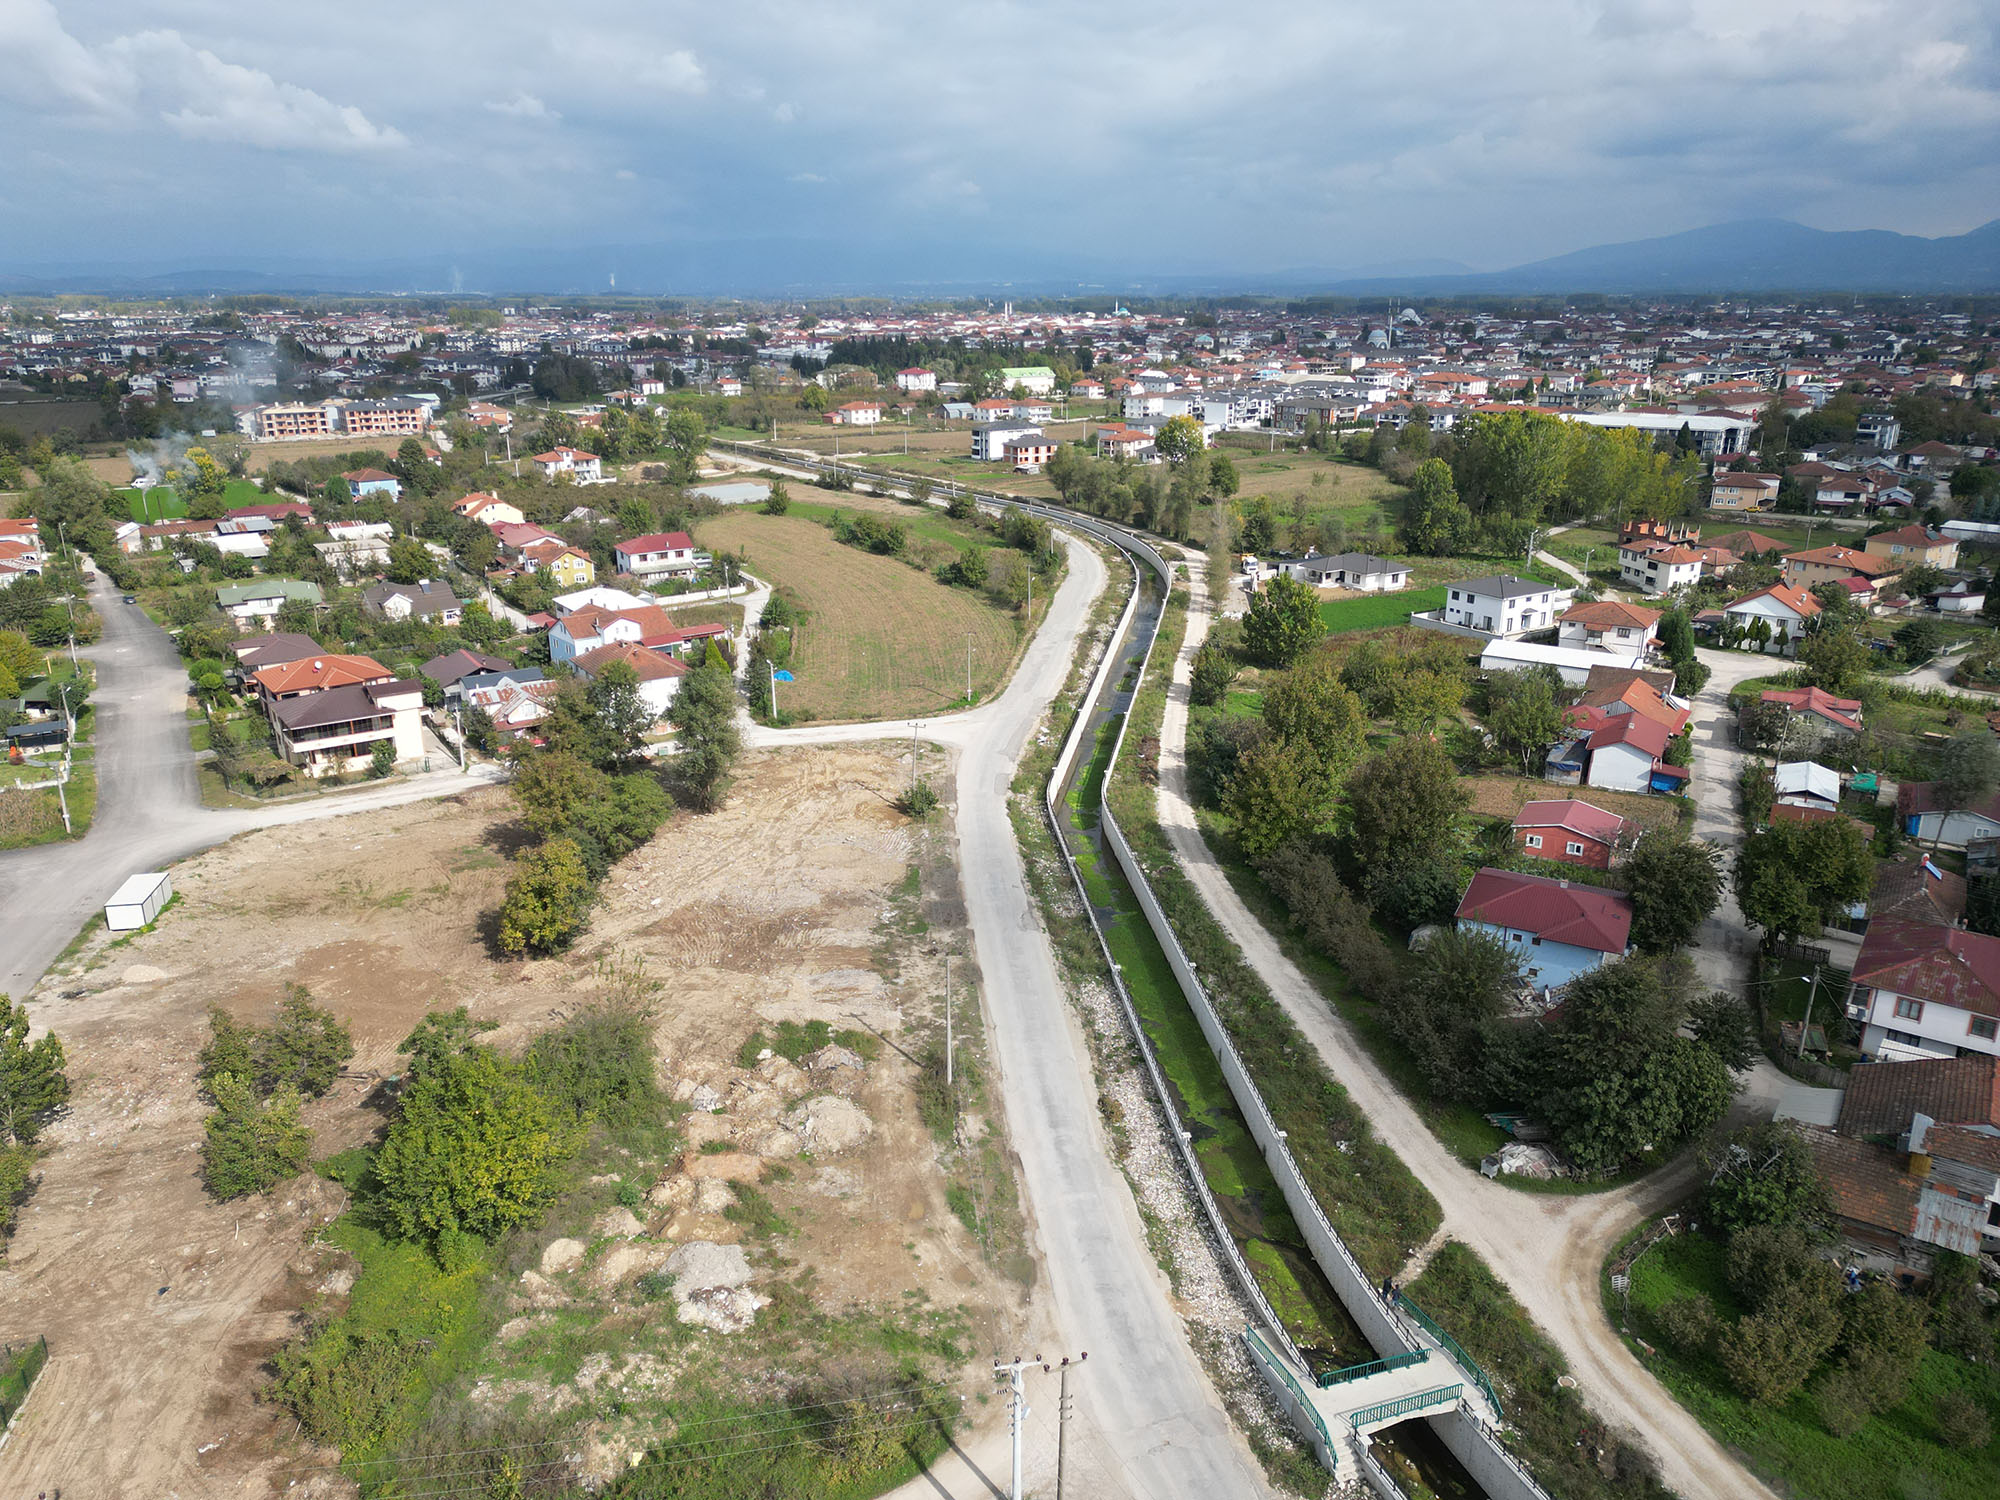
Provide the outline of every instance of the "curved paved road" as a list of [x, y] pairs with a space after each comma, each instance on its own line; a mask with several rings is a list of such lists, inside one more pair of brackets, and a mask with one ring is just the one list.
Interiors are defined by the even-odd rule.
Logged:
[[[1586, 1399], [1608, 1422], [1639, 1437], [1656, 1455], [1667, 1483], [1686, 1500], [1775, 1500], [1774, 1496], [1666, 1392], [1619, 1339], [1600, 1309], [1599, 1280], [1603, 1259], [1625, 1230], [1686, 1192], [1693, 1169], [1685, 1162], [1632, 1188], [1585, 1197], [1530, 1195], [1483, 1179], [1447, 1151], [1341, 1018], [1243, 903], [1199, 831], [1186, 792], [1185, 743], [1191, 658], [1209, 628], [1204, 581], [1195, 569], [1187, 639], [1175, 662], [1162, 734], [1159, 816], [1181, 865], [1245, 957], [1373, 1124], [1441, 1204], [1444, 1232], [1476, 1249], [1568, 1359]], [[1704, 706], [1728, 692], [1720, 654]], [[1705, 790], [1703, 805], [1734, 806], [1734, 784], [1727, 794]], [[1719, 729], [1711, 716], [1708, 739]], [[1740, 987], [1740, 972], [1727, 983]]]
[[[1080, 1416], [1071, 1436], [1087, 1453], [1093, 1493], [1143, 1500], [1236, 1500], [1269, 1494], [1258, 1464], [1224, 1412], [1172, 1306], [1171, 1290], [1153, 1258], [1129, 1188], [1113, 1165], [1097, 1108], [1097, 1091], [1087, 1042], [1071, 1009], [1026, 879], [1007, 809], [1011, 784], [1023, 748], [1067, 676], [1075, 646], [1107, 575], [1092, 549], [1071, 545], [1069, 574], [1006, 691], [976, 710], [921, 721], [924, 739], [958, 748], [957, 802], [962, 880], [1009, 1123], [1049, 1277], [1057, 1325], [1068, 1346], [1062, 1352], [1090, 1351], [1092, 1357], [1074, 1392]], [[1005, 1476], [1005, 1456], [988, 1441], [974, 1443], [971, 1463], [953, 1460], [905, 1493], [987, 1500]], [[897, 726], [854, 724], [785, 730], [751, 729], [745, 742], [760, 746], [881, 740]], [[1052, 1381], [1029, 1393], [1038, 1418], [1054, 1410]]]

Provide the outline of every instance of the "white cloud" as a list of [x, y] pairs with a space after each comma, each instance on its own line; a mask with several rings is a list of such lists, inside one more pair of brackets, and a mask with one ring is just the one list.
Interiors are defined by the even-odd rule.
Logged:
[[487, 101], [484, 106], [487, 111], [504, 116], [527, 119], [559, 121], [562, 115], [537, 96], [518, 90], [511, 98], [500, 101]]
[[799, 172], [788, 175], [788, 182], [803, 184], [824, 184], [828, 179], [820, 174], [808, 172]]
[[796, 120], [798, 113], [797, 107], [790, 102], [783, 102], [777, 106], [773, 113], [775, 119], [782, 124], [789, 124]]
[[281, 150], [372, 151], [405, 147], [408, 140], [392, 127], [377, 125], [355, 106], [337, 104], [311, 89], [277, 80], [270, 73], [225, 60], [186, 41], [177, 30], [155, 30], [118, 37], [94, 49], [70, 34], [48, 0], [0, 0], [0, 51], [10, 55], [1, 88], [29, 97], [53, 98], [103, 125], [130, 127], [154, 116], [183, 137]]

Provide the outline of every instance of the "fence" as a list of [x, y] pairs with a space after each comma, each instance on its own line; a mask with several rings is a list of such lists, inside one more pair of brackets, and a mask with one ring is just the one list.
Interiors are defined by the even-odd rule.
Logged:
[[1353, 1412], [1347, 1418], [1357, 1431], [1370, 1426], [1386, 1424], [1434, 1406], [1458, 1403], [1464, 1387], [1455, 1384], [1401, 1397]]
[[1243, 1337], [1252, 1359], [1276, 1398], [1291, 1416], [1296, 1428], [1313, 1449], [1322, 1466], [1330, 1472], [1337, 1472], [1339, 1455], [1330, 1431], [1307, 1393], [1284, 1362], [1277, 1357], [1255, 1329], [1246, 1327]]
[[1364, 1479], [1381, 1500], [1407, 1500], [1406, 1494], [1395, 1479], [1374, 1456], [1372, 1444], [1365, 1434], [1350, 1432], [1351, 1447]]
[[1496, 1394], [1485, 1372], [1463, 1349], [1452, 1336], [1426, 1314], [1399, 1289], [1396, 1294], [1398, 1305], [1419, 1323], [1472, 1379], [1486, 1399], [1496, 1417], [1504, 1415]]
[[1376, 1374], [1389, 1372], [1421, 1362], [1429, 1357], [1429, 1350], [1418, 1350], [1362, 1363], [1323, 1373], [1317, 1377], [1317, 1383], [1323, 1389]]
[[45, 1335], [31, 1344], [10, 1344], [0, 1347], [0, 1432], [8, 1427], [24, 1402], [36, 1378], [47, 1362], [48, 1349]]

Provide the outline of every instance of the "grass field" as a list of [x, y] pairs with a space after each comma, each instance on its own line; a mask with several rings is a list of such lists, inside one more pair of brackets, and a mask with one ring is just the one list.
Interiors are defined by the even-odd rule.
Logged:
[[172, 486], [160, 485], [143, 492], [135, 488], [121, 488], [116, 492], [127, 501], [130, 517], [141, 524], [151, 524], [165, 520], [185, 517], [189, 511]]
[[792, 594], [808, 616], [798, 631], [792, 668], [799, 681], [780, 688], [780, 708], [825, 720], [890, 719], [944, 710], [964, 701], [967, 636], [971, 635], [973, 687], [976, 695], [987, 696], [1009, 671], [1019, 639], [1015, 620], [968, 590], [949, 588], [903, 562], [840, 544], [824, 526], [802, 516], [773, 517], [738, 509], [697, 523], [700, 545], [742, 552], [751, 570]]
[[1438, 610], [1446, 603], [1447, 590], [1443, 585], [1432, 588], [1322, 601], [1318, 607], [1328, 633], [1334, 634], [1406, 625], [1411, 612]]
[[97, 401], [10, 397], [0, 401], [0, 427], [11, 428], [29, 439], [61, 431], [83, 432], [102, 417], [104, 411]]
[[[1986, 1500], [2000, 1490], [2000, 1441], [1973, 1452], [1957, 1452], [1940, 1442], [1932, 1413], [1938, 1396], [1955, 1387], [1977, 1398], [1994, 1414], [2000, 1406], [2000, 1370], [1972, 1365], [1935, 1351], [1926, 1353], [1904, 1403], [1871, 1419], [1850, 1438], [1836, 1439], [1819, 1422], [1812, 1385], [1774, 1408], [1757, 1406], [1738, 1395], [1713, 1357], [1687, 1358], [1663, 1350], [1647, 1361], [1662, 1383], [1722, 1442], [1744, 1454], [1752, 1467], [1786, 1493], [1856, 1500], [1903, 1500], [1916, 1494], [1940, 1500]], [[1696, 1291], [1710, 1296], [1725, 1319], [1739, 1311], [1725, 1279], [1725, 1252], [1720, 1245], [1694, 1235], [1666, 1239], [1632, 1266], [1631, 1301], [1641, 1330], [1658, 1342], [1652, 1311], [1677, 1296]]]

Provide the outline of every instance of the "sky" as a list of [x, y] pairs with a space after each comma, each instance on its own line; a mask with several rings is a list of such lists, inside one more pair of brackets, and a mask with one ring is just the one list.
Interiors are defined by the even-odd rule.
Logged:
[[1035, 277], [1507, 266], [1588, 246], [1755, 216], [1938, 236], [2000, 218], [2000, 5], [1984, 0], [1298, 0], [1128, 6], [1069, 3], [652, 3], [244, 4], [239, 0], [0, 0], [0, 269], [97, 265], [288, 267], [423, 261], [460, 267], [467, 285], [529, 265], [603, 284], [738, 276]]

